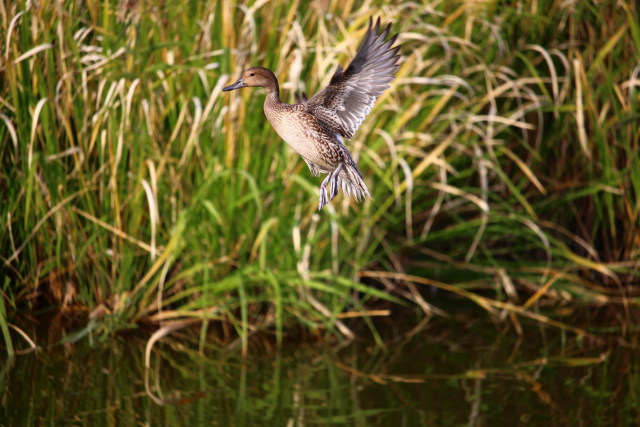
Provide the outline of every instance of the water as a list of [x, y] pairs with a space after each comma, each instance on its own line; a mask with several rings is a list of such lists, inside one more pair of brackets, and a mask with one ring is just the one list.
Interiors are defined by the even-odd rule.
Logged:
[[398, 337], [399, 326], [381, 325], [387, 350], [366, 341], [340, 346], [319, 341], [287, 342], [279, 350], [271, 338], [255, 337], [250, 340], [249, 357], [243, 360], [239, 346], [215, 345], [213, 336], [200, 354], [197, 329], [182, 329], [162, 339], [153, 349], [150, 370], [145, 369], [146, 336], [121, 336], [105, 344], [91, 345], [86, 339], [74, 344], [54, 345], [7, 362], [1, 374], [0, 426], [67, 425], [303, 426], [310, 425], [389, 426], [471, 425], [475, 426], [528, 425], [639, 425], [640, 363], [635, 332], [616, 325], [615, 319], [597, 330], [604, 341], [596, 343], [561, 330], [523, 322], [523, 337], [518, 336], [508, 322], [492, 322], [486, 314], [470, 318], [434, 319], [412, 337]]

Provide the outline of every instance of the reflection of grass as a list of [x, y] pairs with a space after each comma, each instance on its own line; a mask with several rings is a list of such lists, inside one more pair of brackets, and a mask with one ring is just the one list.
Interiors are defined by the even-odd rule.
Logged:
[[[376, 8], [320, 2], [303, 7], [277, 2], [239, 7], [231, 2], [143, 2], [79, 4], [73, 1], [58, 9], [45, 2], [5, 6], [0, 14], [1, 33], [8, 34], [1, 68], [0, 137], [2, 198], [0, 244], [5, 280], [3, 295], [10, 314], [20, 304], [59, 304], [93, 312], [92, 325], [122, 328], [139, 321], [197, 318], [226, 321], [243, 338], [257, 329], [274, 327], [279, 337], [291, 322], [351, 334], [338, 319], [340, 312], [364, 310], [374, 299], [404, 297], [428, 312], [432, 309], [411, 282], [380, 280], [385, 289], [357, 280], [363, 270], [397, 271], [442, 281], [467, 290], [488, 289], [513, 303], [550, 299], [593, 298], [618, 302], [618, 290], [637, 280], [639, 161], [637, 107], [637, 61], [640, 36], [636, 11], [622, 1], [622, 7], [548, 1], [527, 6], [479, 2], [441, 3], [434, 10], [410, 2]], [[350, 145], [376, 200], [359, 206], [341, 198], [320, 214], [315, 211], [318, 183], [265, 122], [258, 90], [221, 95], [221, 88], [249, 64], [271, 67], [280, 78], [284, 99], [291, 101], [295, 88], [313, 93], [327, 83], [333, 69], [353, 55], [372, 12], [394, 22], [402, 43], [403, 62], [393, 87], [380, 100]]]
[[206, 342], [202, 349], [193, 330], [183, 329], [163, 337], [151, 353], [151, 369], [145, 369], [144, 341], [128, 336], [109, 341], [109, 345], [90, 346], [88, 340], [62, 347], [55, 345], [36, 354], [19, 357], [5, 378], [0, 371], [0, 383], [6, 384], [0, 415], [4, 425], [64, 424], [129, 425], [131, 420], [150, 425], [372, 425], [492, 425], [524, 415], [532, 417], [532, 425], [576, 424], [599, 417], [632, 417], [636, 408], [638, 360], [635, 349], [613, 346], [595, 346], [567, 338], [562, 330], [526, 325], [526, 340], [495, 328], [489, 319], [473, 322], [437, 318], [429, 324], [429, 329], [409, 338], [389, 338], [393, 345], [386, 350], [363, 342], [329, 348], [325, 342], [310, 340], [276, 349], [271, 338], [263, 334], [250, 341], [251, 358], [243, 358], [238, 348]]

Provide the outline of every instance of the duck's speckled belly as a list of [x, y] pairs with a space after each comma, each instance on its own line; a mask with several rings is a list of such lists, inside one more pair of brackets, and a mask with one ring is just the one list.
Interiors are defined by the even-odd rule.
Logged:
[[273, 128], [278, 134], [291, 148], [297, 152], [308, 161], [313, 163], [325, 170], [332, 170], [336, 167], [331, 167], [326, 158], [318, 148], [318, 144], [322, 144], [322, 141], [315, 141], [311, 138], [312, 134], [309, 129], [303, 129], [303, 124], [296, 120], [297, 116], [285, 117], [278, 115], [273, 116], [266, 114]]

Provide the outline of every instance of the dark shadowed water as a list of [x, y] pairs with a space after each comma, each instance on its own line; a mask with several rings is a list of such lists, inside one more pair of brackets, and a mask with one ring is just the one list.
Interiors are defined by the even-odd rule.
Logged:
[[246, 360], [241, 357], [240, 346], [216, 346], [212, 337], [199, 352], [198, 329], [182, 329], [160, 340], [151, 353], [151, 370], [145, 370], [146, 338], [121, 336], [104, 344], [92, 344], [87, 338], [76, 343], [52, 345], [5, 362], [1, 374], [0, 425], [7, 426], [57, 425], [244, 426], [301, 426], [305, 425], [408, 426], [472, 425], [476, 426], [547, 425], [639, 425], [640, 362], [635, 327], [616, 325], [616, 318], [590, 330], [605, 338], [601, 341], [582, 338], [571, 333], [526, 322], [520, 338], [509, 321], [493, 323], [486, 314], [472, 319], [434, 319], [410, 338], [391, 327], [380, 326], [387, 349], [364, 341], [340, 346], [319, 342], [287, 342], [278, 350], [274, 339], [251, 338]]

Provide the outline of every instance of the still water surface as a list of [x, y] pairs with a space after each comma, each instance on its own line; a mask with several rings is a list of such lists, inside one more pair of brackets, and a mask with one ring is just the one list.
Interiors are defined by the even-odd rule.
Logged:
[[247, 358], [243, 360], [239, 347], [215, 345], [212, 338], [200, 353], [197, 330], [184, 329], [162, 339], [153, 349], [150, 370], [145, 370], [145, 338], [122, 336], [104, 344], [91, 344], [86, 338], [75, 344], [55, 344], [6, 362], [0, 378], [0, 426], [56, 425], [253, 426], [353, 425], [358, 426], [417, 426], [468, 425], [479, 426], [536, 425], [639, 425], [640, 365], [636, 334], [620, 339], [621, 328], [611, 326], [597, 330], [604, 342], [594, 342], [554, 328], [524, 323], [522, 338], [506, 323], [492, 322], [486, 315], [471, 319], [434, 319], [415, 335], [398, 338], [396, 329], [388, 327], [383, 338], [389, 344], [386, 349], [369, 342], [356, 342], [341, 346], [324, 342], [285, 343], [279, 350], [272, 339], [252, 338]]

